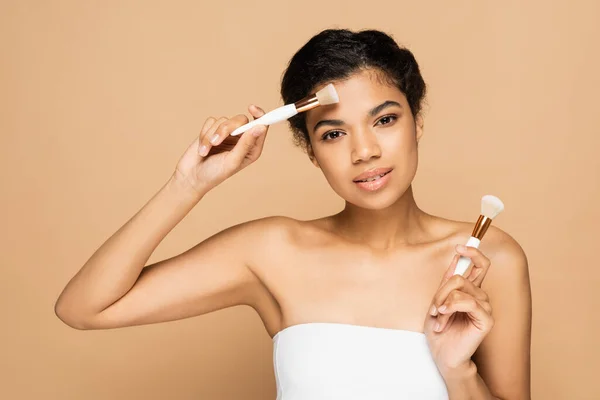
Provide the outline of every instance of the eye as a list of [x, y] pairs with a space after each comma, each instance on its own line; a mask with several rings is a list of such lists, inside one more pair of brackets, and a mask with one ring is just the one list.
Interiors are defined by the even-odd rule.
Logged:
[[395, 121], [398, 117], [395, 115], [387, 115], [385, 116], [384, 116], [377, 121], [377, 124], [386, 125], [387, 125]]
[[345, 132], [333, 130], [335, 131], [330, 131], [324, 134], [321, 138], [324, 141], [332, 140], [337, 138], [341, 136]]

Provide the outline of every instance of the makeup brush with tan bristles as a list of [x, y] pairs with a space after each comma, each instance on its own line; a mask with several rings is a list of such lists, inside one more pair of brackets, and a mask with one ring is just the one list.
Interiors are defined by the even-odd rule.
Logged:
[[329, 84], [317, 92], [306, 97], [294, 103], [282, 106], [267, 113], [259, 118], [248, 123], [234, 130], [231, 134], [231, 136], [235, 136], [245, 132], [253, 127], [257, 125], [271, 125], [278, 122], [284, 121], [301, 112], [305, 112], [318, 106], [333, 104], [339, 102], [339, 98], [333, 84]]
[[[473, 230], [472, 234], [465, 246], [478, 248], [480, 243], [494, 218], [504, 210], [504, 204], [499, 198], [491, 195], [486, 195], [482, 197], [481, 204], [481, 213]], [[464, 274], [468, 268], [471, 262], [470, 258], [463, 256], [461, 256], [455, 269], [454, 275], [460, 274]]]

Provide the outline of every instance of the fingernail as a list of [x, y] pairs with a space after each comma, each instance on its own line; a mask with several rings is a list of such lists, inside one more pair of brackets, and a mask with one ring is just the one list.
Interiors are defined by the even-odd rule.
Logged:
[[461, 252], [463, 252], [467, 250], [467, 249], [464, 245], [460, 245], [460, 244], [456, 246], [456, 249]]
[[432, 305], [430, 311], [430, 315], [432, 316], [436, 316], [437, 314], [437, 310], [435, 305]]
[[208, 153], [208, 147], [206, 145], [202, 145], [199, 150], [199, 155], [203, 157], [207, 155]]
[[447, 306], [445, 305], [441, 305], [443, 306], [440, 306], [438, 310], [440, 311], [438, 312], [444, 312], [447, 308]]
[[256, 137], [260, 136], [263, 132], [263, 129], [260, 127], [255, 127], [252, 131], [252, 135]]
[[440, 331], [441, 325], [439, 322], [437, 322], [434, 328], [435, 331], [438, 332]]
[[217, 143], [219, 139], [219, 135], [217, 134], [216, 134], [210, 139], [210, 143], [214, 145], [216, 145], [216, 143]]

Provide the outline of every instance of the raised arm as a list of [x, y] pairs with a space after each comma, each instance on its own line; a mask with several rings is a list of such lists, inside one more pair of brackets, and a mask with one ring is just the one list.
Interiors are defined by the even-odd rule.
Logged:
[[[68, 283], [55, 304], [55, 311], [58, 317], [68, 325], [77, 329], [101, 329], [153, 323], [184, 318], [239, 304], [255, 305], [265, 293], [261, 284], [249, 267], [255, 247], [249, 246], [248, 236], [256, 238], [257, 230], [264, 230], [269, 221], [256, 221], [235, 226], [217, 234], [179, 255], [150, 265], [145, 265], [152, 253], [164, 238], [202, 198], [206, 193], [227, 178], [253, 162], [259, 157], [265, 140], [266, 127], [262, 126], [247, 132], [240, 137], [230, 137], [229, 132], [249, 121], [245, 116], [237, 116], [229, 120], [208, 118], [199, 137], [191, 144], [179, 162], [172, 177], [143, 207], [99, 248]], [[263, 113], [259, 108], [249, 108], [256, 119]], [[216, 133], [217, 139], [210, 142]]]

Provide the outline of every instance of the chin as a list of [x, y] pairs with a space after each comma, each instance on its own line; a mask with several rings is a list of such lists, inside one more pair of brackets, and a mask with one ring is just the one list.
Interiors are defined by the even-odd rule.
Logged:
[[374, 192], [365, 192], [361, 189], [353, 188], [355, 190], [347, 190], [342, 193], [338, 192], [338, 194], [347, 202], [357, 207], [368, 210], [372, 210], [374, 211], [387, 209], [397, 203], [402, 197], [408, 188], [403, 186], [402, 187], [390, 185], [382, 190]]
[[392, 196], [388, 195], [378, 196], [369, 195], [365, 196], [353, 196], [349, 199], [347, 199], [348, 202], [356, 206], [364, 209], [376, 211], [377, 210], [383, 210], [388, 208], [392, 206], [401, 198], [402, 194], [398, 194], [400, 195]]

